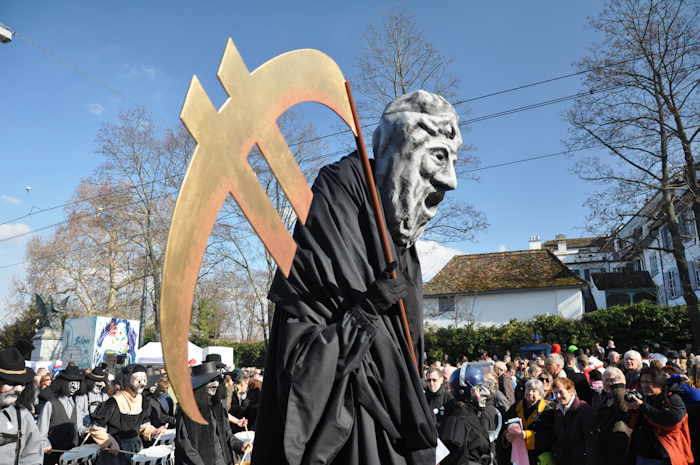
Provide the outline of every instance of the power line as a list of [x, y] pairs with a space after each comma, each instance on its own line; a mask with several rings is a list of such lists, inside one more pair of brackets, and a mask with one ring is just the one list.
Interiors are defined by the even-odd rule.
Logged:
[[[94, 215], [98, 215], [130, 206], [141, 202], [139, 199], [134, 201], [89, 213], [80, 214], [76, 217], [70, 217], [65, 220], [45, 226], [20, 233], [0, 239], [0, 243], [23, 237], [60, 226], [61, 225], [66, 224], [76, 219], [81, 220]], [[168, 193], [155, 197], [150, 200], [158, 200], [169, 196], [171, 194]]]
[[[539, 155], [528, 157], [469, 170], [466, 172], [475, 172], [490, 169], [504, 167], [526, 162], [555, 157], [598, 148], [604, 148], [605, 146], [601, 144], [593, 144], [587, 146]], [[85, 247], [74, 249], [63, 253], [59, 253], [42, 256], [37, 259], [43, 260], [57, 256], [105, 246], [123, 239], [114, 239], [114, 240]], [[618, 141], [611, 145], [623, 144], [635, 140], [646, 137], [642, 135]], [[0, 270], [21, 265], [28, 262], [24, 261], [0, 266]], [[229, 226], [234, 227], [248, 223], [247, 220], [244, 220]], [[234, 216], [236, 213], [230, 213], [218, 219], [218, 221]], [[142, 235], [139, 233], [123, 240], [129, 241]], [[245, 239], [255, 237], [255, 233], [238, 238]], [[686, 129], [692, 129], [700, 127], [700, 125], [692, 125]], [[50, 225], [41, 229], [48, 229], [57, 225]], [[25, 235], [24, 234], [2, 240], [7, 240]]]
[[[142, 233], [138, 233], [131, 236], [127, 236], [126, 238], [118, 238], [88, 246], [71, 249], [63, 252], [59, 252], [52, 254], [42, 255], [35, 258], [38, 260], [46, 260], [64, 255], [66, 256], [70, 254], [87, 250], [99, 249], [117, 242], [124, 241], [121, 243], [125, 244], [143, 235]], [[0, 269], [6, 269], [25, 264], [29, 261], [25, 260], [25, 261], [0, 266]], [[258, 236], [254, 233], [237, 238], [240, 240]], [[242, 221], [228, 226], [233, 227], [248, 223], [247, 221]], [[232, 213], [219, 219], [219, 221], [224, 218], [233, 216], [236, 214]], [[161, 230], [156, 230], [156, 232], [165, 232], [162, 228]]]
[[[538, 102], [472, 118], [459, 122], [460, 126], [465, 126], [473, 123], [510, 115], [555, 104], [598, 93], [609, 91], [625, 85], [618, 85], [599, 89], [581, 92], [553, 99]], [[631, 62], [644, 58], [645, 54], [599, 67], [593, 67], [573, 73], [566, 74], [509, 88], [454, 102], [453, 105], [457, 105], [487, 98], [576, 76], [590, 72]], [[96, 199], [111, 194], [99, 194], [94, 196], [69, 202], [38, 210], [4, 221], [0, 225], [12, 223], [36, 215], [68, 206]], [[289, 148], [307, 143], [315, 142], [327, 138], [350, 133], [350, 129], [346, 129], [289, 144]], [[43, 48], [26, 37], [21, 38], [63, 64], [68, 65], [68, 63], [61, 59], [54, 53], [47, 49]], [[345, 151], [341, 150], [309, 158], [305, 161], [314, 161], [321, 160], [345, 153]], [[151, 184], [168, 180], [180, 176], [174, 175], [131, 186], [127, 189], [133, 189]], [[119, 92], [83, 71], [74, 65], [75, 69], [84, 76], [94, 80], [111, 90], [118, 93]], [[376, 126], [378, 122], [363, 124], [362, 129]], [[689, 48], [700, 44], [699, 42], [676, 48]], [[687, 69], [699, 68], [700, 65], [688, 66]]]

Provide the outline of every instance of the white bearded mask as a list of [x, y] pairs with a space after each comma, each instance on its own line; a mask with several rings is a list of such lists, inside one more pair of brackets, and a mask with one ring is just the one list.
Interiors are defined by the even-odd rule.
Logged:
[[455, 163], [462, 140], [458, 124], [458, 118], [451, 105], [440, 96], [423, 91], [417, 91], [398, 98], [387, 106], [373, 138], [376, 180], [381, 196], [387, 224], [395, 244], [410, 247], [416, 242], [436, 213], [438, 204], [443, 200], [445, 192], [457, 188]]

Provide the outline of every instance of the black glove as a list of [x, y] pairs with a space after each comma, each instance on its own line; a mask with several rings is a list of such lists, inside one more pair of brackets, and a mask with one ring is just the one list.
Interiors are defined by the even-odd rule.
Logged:
[[383, 312], [390, 308], [408, 293], [408, 284], [405, 278], [399, 275], [394, 279], [391, 278], [391, 274], [397, 267], [397, 263], [392, 261], [380, 275], [378, 279], [370, 285], [366, 294], [366, 298], [375, 308], [379, 312]]

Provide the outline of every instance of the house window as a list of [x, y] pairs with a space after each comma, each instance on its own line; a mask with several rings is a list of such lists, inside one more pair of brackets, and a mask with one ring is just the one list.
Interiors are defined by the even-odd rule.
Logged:
[[455, 296], [446, 296], [444, 297], [439, 297], [438, 302], [438, 309], [439, 313], [455, 312]]
[[673, 269], [665, 273], [666, 288], [669, 298], [674, 299], [680, 297], [681, 293], [681, 289], [679, 275], [677, 270]]
[[671, 236], [667, 226], [665, 224], [660, 230], [660, 232], [662, 247], [668, 249], [672, 249], [672, 245]]
[[692, 287], [695, 289], [700, 289], [700, 259], [696, 259], [688, 262], [689, 267], [689, 271], [691, 278]]
[[649, 268], [650, 274], [651, 276], [655, 276], [658, 274], [659, 270], [659, 263], [658, 256], [656, 253], [652, 253], [649, 257]]
[[695, 233], [694, 222], [692, 216], [688, 213], [684, 213], [679, 216], [678, 220], [679, 222], [679, 229], [683, 240], [691, 240], [695, 237]]

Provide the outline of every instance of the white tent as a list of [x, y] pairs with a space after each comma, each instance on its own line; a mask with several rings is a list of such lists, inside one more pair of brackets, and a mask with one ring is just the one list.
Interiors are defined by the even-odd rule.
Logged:
[[[137, 350], [136, 355], [136, 363], [148, 365], [159, 364], [164, 364], [161, 343], [157, 342], [150, 342]], [[188, 341], [188, 362], [197, 364], [201, 362], [203, 358], [202, 355], [202, 349], [194, 344]]]

